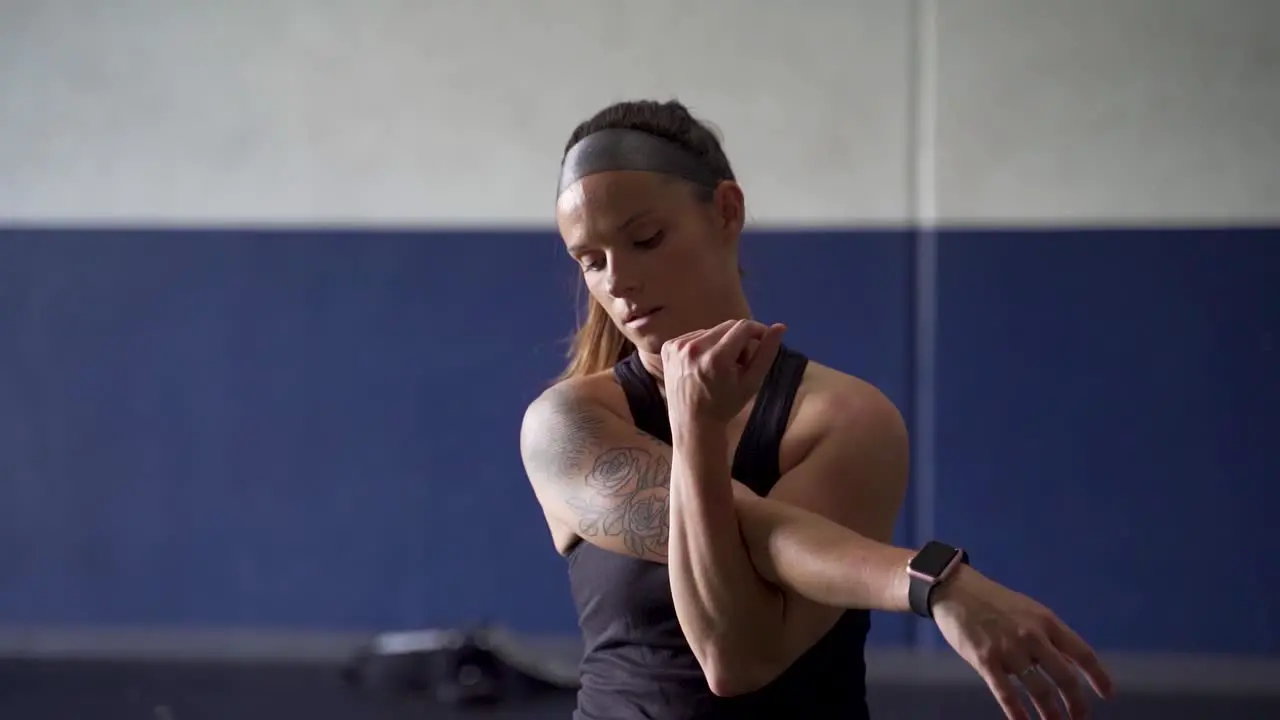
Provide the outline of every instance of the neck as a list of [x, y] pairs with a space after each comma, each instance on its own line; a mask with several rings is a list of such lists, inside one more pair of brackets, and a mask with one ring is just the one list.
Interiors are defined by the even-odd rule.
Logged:
[[[708, 306], [689, 331], [711, 329], [724, 322], [732, 320], [753, 319], [750, 306], [743, 293], [737, 292], [721, 306], [712, 307]], [[643, 350], [639, 350], [640, 359], [646, 370], [658, 380], [660, 388], [664, 377], [662, 370], [662, 361], [660, 353], [651, 353]]]

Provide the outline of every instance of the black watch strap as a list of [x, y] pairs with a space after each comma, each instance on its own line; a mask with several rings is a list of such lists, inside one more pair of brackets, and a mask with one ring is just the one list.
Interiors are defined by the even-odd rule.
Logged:
[[934, 590], [949, 579], [954, 570], [947, 572], [952, 563], [957, 561], [961, 564], [969, 564], [968, 552], [932, 540], [912, 561], [909, 583], [908, 594], [909, 606], [913, 613], [923, 618], [932, 618], [932, 597]]

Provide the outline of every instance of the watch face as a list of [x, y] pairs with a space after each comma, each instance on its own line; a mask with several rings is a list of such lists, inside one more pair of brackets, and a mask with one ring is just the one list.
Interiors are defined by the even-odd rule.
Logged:
[[939, 542], [930, 542], [924, 546], [911, 562], [910, 569], [921, 574], [936, 578], [943, 572], [956, 553], [956, 549]]

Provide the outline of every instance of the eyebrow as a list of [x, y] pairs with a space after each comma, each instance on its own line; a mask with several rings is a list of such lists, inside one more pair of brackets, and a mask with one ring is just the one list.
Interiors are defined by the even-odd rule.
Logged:
[[618, 230], [621, 231], [625, 230], [630, 226], [652, 214], [654, 211], [650, 209], [642, 210], [634, 214], [618, 225]]
[[[616, 229], [620, 232], [626, 230], [631, 226], [654, 213], [653, 209], [645, 209], [635, 213], [619, 224]], [[570, 254], [574, 254], [586, 251], [590, 249], [587, 243], [575, 243], [567, 246], [567, 249]]]

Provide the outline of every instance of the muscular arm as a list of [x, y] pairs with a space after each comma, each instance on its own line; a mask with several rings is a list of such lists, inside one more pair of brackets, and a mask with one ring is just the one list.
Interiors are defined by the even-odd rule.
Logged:
[[[898, 612], [907, 610], [905, 565], [911, 552], [884, 545], [815, 512], [799, 507], [800, 501], [823, 508], [828, 502], [809, 489], [820, 476], [853, 472], [851, 467], [836, 467], [832, 464], [846, 457], [838, 437], [814, 452], [778, 484], [773, 494], [798, 500], [797, 505], [758, 496], [733, 480], [734, 509], [756, 574], [789, 592], [784, 611], [751, 629], [769, 648], [754, 658], [741, 658], [739, 668], [708, 668], [709, 681], [739, 691], [764, 685], [829, 629], [841, 608], [864, 608]], [[532, 485], [547, 515], [602, 548], [657, 562], [668, 562], [671, 447], [641, 431], [582, 387], [561, 385], [548, 391], [528, 408], [522, 429], [522, 454]], [[710, 677], [711, 671], [731, 677]]]
[[521, 431], [522, 458], [536, 495], [549, 517], [573, 529], [580, 537], [607, 550], [665, 564], [669, 543], [670, 448], [637, 428], [602, 405], [566, 388], [552, 388], [528, 408]]
[[[905, 495], [909, 471], [909, 447], [905, 423], [889, 399], [866, 385], [861, 392], [830, 396], [819, 414], [828, 432], [823, 433], [804, 458], [774, 485], [767, 502], [754, 502], [754, 497], [742, 497], [737, 507], [753, 561], [763, 576], [777, 579], [786, 591], [780, 666], [766, 667], [766, 681], [782, 671], [831, 629], [846, 608], [867, 606], [838, 601], [825, 604], [813, 600], [821, 596], [854, 598], [888, 592], [887, 604], [905, 611], [906, 582], [904, 565], [911, 554], [879, 543], [891, 543], [894, 525]], [[752, 513], [770, 513], [779, 510], [815, 513], [837, 524], [804, 528], [814, 536], [788, 543], [789, 524], [752, 519]], [[808, 544], [847, 548], [841, 563], [828, 565], [824, 557], [803, 550]], [[900, 560], [888, 566], [888, 580], [879, 559], [885, 553]], [[860, 542], [849, 543], [844, 528], [857, 532]], [[831, 539], [823, 541], [816, 536], [829, 528]], [[808, 588], [805, 593], [795, 592], [800, 584]], [[818, 586], [824, 583], [830, 587], [825, 592]]]
[[671, 478], [669, 579], [676, 613], [683, 632], [704, 671], [713, 692], [724, 696], [757, 688], [769, 674], [764, 669], [791, 664], [783, 656], [784, 597], [780, 588], [764, 579], [754, 565], [739, 519], [729, 457], [730, 449], [727, 427], [704, 426], [673, 429], [672, 474]]

